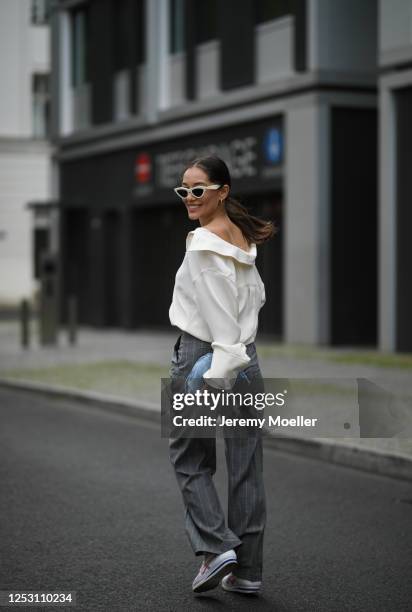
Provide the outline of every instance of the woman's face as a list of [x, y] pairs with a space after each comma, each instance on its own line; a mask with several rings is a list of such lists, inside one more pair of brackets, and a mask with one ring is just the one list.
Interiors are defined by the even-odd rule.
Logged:
[[[191, 193], [183, 201], [187, 209], [190, 220], [198, 220], [206, 222], [211, 221], [219, 207], [219, 201], [225, 198], [229, 188], [226, 186], [217, 190], [206, 190], [201, 198], [194, 197]], [[205, 171], [198, 167], [194, 166], [187, 169], [183, 175], [182, 186], [189, 188], [197, 186], [206, 186], [214, 184], [209, 178]]]

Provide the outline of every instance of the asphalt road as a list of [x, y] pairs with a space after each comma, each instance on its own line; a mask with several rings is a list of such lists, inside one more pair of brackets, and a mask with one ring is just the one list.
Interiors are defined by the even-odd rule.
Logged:
[[[265, 546], [264, 590], [258, 599], [233, 594], [217, 589], [195, 597], [190, 588], [201, 559], [194, 557], [183, 529], [183, 506], [168, 456], [168, 441], [160, 438], [159, 425], [70, 402], [48, 400], [25, 393], [0, 390], [0, 589], [19, 591], [77, 591], [77, 606], [69, 608], [47, 607], [43, 610], [143, 611], [252, 610], [292, 611], [410, 611], [412, 607], [412, 487], [408, 483], [265, 448], [265, 476], [268, 510]], [[217, 484], [223, 496], [225, 483], [223, 447], [219, 442]]]

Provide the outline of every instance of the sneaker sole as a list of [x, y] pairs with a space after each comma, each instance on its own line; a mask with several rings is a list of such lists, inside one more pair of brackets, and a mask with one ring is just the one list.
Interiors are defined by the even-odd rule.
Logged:
[[228, 592], [233, 592], [241, 594], [252, 595], [258, 595], [260, 591], [260, 587], [258, 588], [242, 587], [238, 587], [234, 588], [226, 586], [225, 586], [223, 582], [221, 585], [224, 590]]
[[228, 560], [227, 562], [220, 566], [204, 581], [198, 584], [193, 588], [193, 592], [197, 593], [207, 591], [217, 587], [222, 579], [228, 574], [232, 572], [237, 566], [237, 561], [232, 560]]
[[261, 584], [255, 584], [243, 585], [239, 584], [233, 585], [229, 583], [224, 579], [221, 580], [221, 586], [225, 591], [232, 592], [249, 595], [255, 595], [259, 594], [261, 588]]

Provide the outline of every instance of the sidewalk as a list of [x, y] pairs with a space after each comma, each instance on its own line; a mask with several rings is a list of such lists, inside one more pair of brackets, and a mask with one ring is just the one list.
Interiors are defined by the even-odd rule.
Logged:
[[[160, 410], [160, 378], [167, 378], [173, 345], [178, 335], [178, 329], [169, 332], [79, 329], [77, 346], [69, 346], [65, 334], [60, 332], [58, 347], [39, 347], [34, 337], [30, 349], [22, 349], [19, 345], [19, 329], [16, 321], [2, 321], [0, 325], [0, 381], [13, 381], [43, 392], [52, 389], [61, 389], [62, 393], [79, 394], [95, 402], [109, 404], [117, 409], [150, 411], [153, 418], [157, 418]], [[383, 355], [378, 352], [349, 349], [339, 350], [277, 344], [258, 337], [256, 341], [262, 371], [264, 378], [349, 379], [363, 378], [377, 380], [382, 387], [400, 396], [408, 413], [412, 416], [412, 355]], [[282, 449], [318, 456], [324, 459], [395, 476], [412, 478], [412, 432], [409, 437], [377, 438], [304, 438], [296, 434], [273, 438], [270, 443]], [[333, 411], [337, 411], [337, 403], [333, 400], [327, 407], [333, 418]], [[31, 323], [33, 335], [35, 334], [35, 324]]]

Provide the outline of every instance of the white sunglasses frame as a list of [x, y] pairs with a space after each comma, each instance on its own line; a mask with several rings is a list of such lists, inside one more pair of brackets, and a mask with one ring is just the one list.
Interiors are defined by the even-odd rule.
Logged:
[[[198, 189], [200, 188], [206, 190], [213, 189], [211, 190], [216, 190], [222, 187], [220, 186], [222, 185], [214, 184], [212, 185], [197, 185], [192, 188], [187, 188], [183, 186], [178, 187], [174, 188], [174, 191], [179, 198], [183, 200], [184, 200], [191, 194], [194, 198], [199, 199], [203, 197], [204, 195], [204, 191], [201, 196], [197, 196], [193, 194], [193, 189]], [[178, 192], [179, 189], [184, 189], [188, 192], [186, 196], [181, 196]]]

